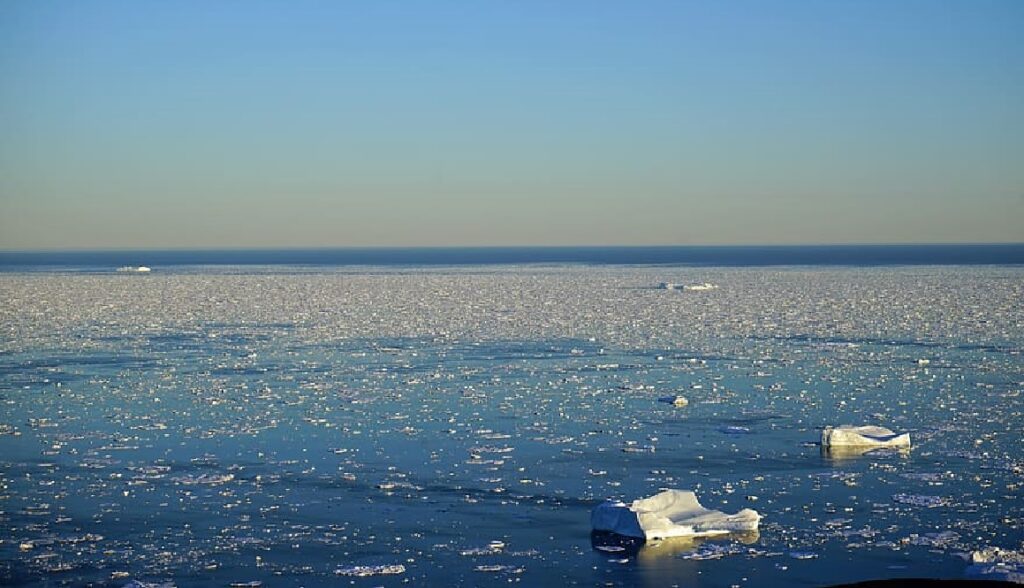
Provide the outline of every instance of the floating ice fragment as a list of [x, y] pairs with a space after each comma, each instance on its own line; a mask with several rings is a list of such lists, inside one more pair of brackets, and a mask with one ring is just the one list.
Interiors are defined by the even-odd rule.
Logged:
[[936, 485], [940, 484], [945, 480], [953, 479], [955, 475], [951, 472], [937, 473], [903, 473], [899, 475], [904, 478], [914, 480], [918, 480], [927, 482], [932, 485]]
[[496, 573], [502, 572], [512, 574], [518, 574], [522, 573], [526, 570], [522, 567], [507, 565], [479, 565], [474, 568], [474, 570], [479, 572]]
[[649, 539], [659, 539], [671, 537], [723, 534], [732, 532], [756, 530], [761, 516], [753, 509], [744, 509], [733, 515], [706, 509], [698, 502], [694, 491], [667, 490], [648, 498], [635, 500], [630, 506], [618, 501], [606, 501], [593, 509], [591, 517], [592, 528], [596, 531], [605, 531], [627, 536]]
[[393, 565], [363, 566], [356, 566], [345, 568], [340, 568], [334, 571], [336, 575], [346, 576], [363, 577], [382, 575], [396, 575], [405, 573], [406, 569], [403, 564], [397, 564]]
[[472, 548], [459, 551], [461, 556], [472, 556], [493, 555], [502, 553], [505, 547], [505, 543], [501, 541], [496, 540], [491, 542], [485, 547]]
[[893, 501], [900, 503], [930, 508], [950, 505], [950, 499], [938, 496], [914, 495], [900, 493], [893, 496]]
[[698, 561], [720, 559], [729, 555], [735, 555], [743, 552], [739, 546], [725, 545], [726, 546], [707, 543], [700, 546], [697, 550], [680, 554], [676, 557], [686, 560], [696, 560]]
[[949, 547], [956, 543], [960, 538], [959, 534], [953, 531], [946, 531], [938, 533], [927, 533], [923, 535], [912, 534], [901, 542], [906, 544], [942, 548]]
[[747, 427], [741, 426], [725, 426], [720, 429], [721, 432], [728, 434], [748, 434], [752, 431]]
[[711, 560], [723, 558], [727, 556], [742, 555], [749, 557], [758, 557], [770, 554], [766, 552], [745, 546], [741, 544], [750, 541], [756, 541], [757, 533], [753, 533], [746, 536], [747, 537], [739, 536], [740, 543], [731, 543], [722, 545], [711, 543], [703, 543], [698, 546], [692, 544], [688, 546], [684, 552], [676, 554], [675, 557], [686, 560]]
[[626, 551], [626, 548], [618, 545], [598, 545], [593, 548], [600, 551], [610, 553], [620, 553]]
[[629, 453], [654, 453], [657, 449], [651, 445], [639, 446], [634, 443], [627, 443], [627, 446], [622, 448], [622, 452]]
[[235, 478], [234, 474], [203, 474], [199, 475], [185, 475], [172, 478], [175, 482], [186, 485], [192, 485], [199, 484], [212, 485], [223, 484], [231, 481]]
[[831, 450], [837, 448], [910, 448], [910, 438], [909, 433], [898, 434], [887, 428], [879, 426], [862, 426], [842, 425], [838, 427], [827, 426], [821, 433], [821, 444], [823, 449]]

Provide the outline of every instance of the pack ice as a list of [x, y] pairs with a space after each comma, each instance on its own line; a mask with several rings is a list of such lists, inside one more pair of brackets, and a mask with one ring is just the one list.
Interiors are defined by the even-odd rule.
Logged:
[[593, 530], [646, 539], [662, 539], [672, 537], [712, 535], [757, 530], [761, 516], [753, 509], [744, 509], [733, 515], [704, 508], [698, 501], [693, 491], [667, 490], [647, 498], [634, 500], [631, 506], [617, 500], [608, 500], [594, 508], [591, 517]]
[[837, 427], [827, 427], [822, 431], [821, 440], [821, 446], [826, 449], [833, 448], [910, 448], [910, 433], [898, 434], [887, 428], [879, 426], [862, 426], [842, 425]]

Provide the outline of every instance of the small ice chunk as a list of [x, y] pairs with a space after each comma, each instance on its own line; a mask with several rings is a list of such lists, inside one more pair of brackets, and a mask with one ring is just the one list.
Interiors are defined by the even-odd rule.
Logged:
[[405, 573], [406, 569], [404, 565], [399, 564], [395, 565], [359, 566], [335, 569], [335, 575], [347, 576], [364, 577], [382, 575], [396, 575]]
[[704, 508], [698, 501], [693, 491], [667, 490], [648, 498], [635, 500], [630, 506], [618, 501], [608, 500], [594, 508], [591, 517], [592, 528], [596, 531], [604, 531], [626, 536], [648, 539], [661, 539], [671, 537], [711, 535], [756, 530], [761, 516], [753, 509], [744, 509], [732, 515]]
[[183, 475], [172, 478], [172, 480], [180, 484], [187, 485], [217, 485], [226, 483], [235, 480], [234, 474], [210, 474], [190, 475]]
[[708, 560], [715, 560], [735, 555], [746, 554], [750, 555], [748, 548], [738, 544], [717, 545], [712, 543], [703, 543], [694, 550], [688, 550], [676, 556], [680, 559], [701, 561]]
[[517, 566], [507, 565], [495, 564], [493, 565], [479, 565], [474, 568], [475, 571], [489, 573], [499, 573], [501, 572], [511, 574], [519, 574], [524, 572], [525, 568]]
[[910, 437], [909, 433], [898, 434], [887, 428], [879, 426], [864, 426], [843, 425], [836, 427], [827, 426], [821, 433], [821, 444], [824, 449], [835, 448], [910, 448]]
[[740, 426], [725, 426], [721, 428], [720, 427], [720, 431], [727, 434], [732, 434], [737, 435], [748, 434], [752, 431], [748, 427]]
[[936, 496], [901, 494], [895, 494], [892, 498], [895, 502], [928, 508], [932, 508], [944, 506], [947, 506], [952, 502], [947, 498]]
[[940, 548], [946, 548], [952, 546], [960, 539], [960, 535], [953, 531], [946, 531], [938, 533], [927, 533], [923, 535], [913, 534], [900, 542], [912, 545], [924, 546]]

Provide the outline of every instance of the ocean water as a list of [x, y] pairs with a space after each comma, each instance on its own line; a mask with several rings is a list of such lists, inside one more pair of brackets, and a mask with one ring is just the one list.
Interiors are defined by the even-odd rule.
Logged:
[[732, 267], [809, 265], [816, 266], [969, 265], [1024, 265], [1024, 243], [1005, 244], [857, 245], [789, 246], [695, 246], [573, 247], [466, 247], [278, 249], [106, 251], [0, 251], [0, 272], [60, 268], [65, 270], [106, 272], [112, 267], [131, 265], [159, 266], [165, 269], [208, 265], [337, 267], [342, 266], [450, 266], [530, 264], [660, 265]]
[[[0, 584], [125, 586], [133, 581], [181, 586], [396, 586], [405, 584], [447, 586], [812, 586], [885, 577], [962, 577], [975, 572], [963, 555], [989, 547], [1020, 550], [1024, 539], [1024, 268], [1012, 265], [739, 267], [586, 265], [336, 266], [318, 264], [205, 266], [191, 258], [171, 267], [136, 258], [112, 263], [152, 263], [151, 275], [119, 274], [87, 261], [66, 271], [38, 263], [25, 272], [6, 266], [0, 284]], [[764, 517], [758, 534], [640, 545], [591, 534], [589, 511], [603, 500], [644, 498], [664, 488], [693, 489], [706, 507], [730, 512], [752, 507]], [[912, 451], [833, 456], [816, 445], [824, 425], [880, 424], [912, 435]], [[715, 285], [707, 290], [659, 289], [662, 283]], [[658, 401], [669, 394], [690, 399], [684, 408]]]

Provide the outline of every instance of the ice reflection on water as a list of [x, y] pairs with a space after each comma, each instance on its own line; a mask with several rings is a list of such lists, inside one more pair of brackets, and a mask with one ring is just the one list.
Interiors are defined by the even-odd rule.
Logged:
[[[145, 275], [0, 275], [2, 346], [0, 350], [0, 582], [15, 584], [166, 582], [188, 586], [333, 584], [538, 585], [806, 585], [889, 576], [962, 576], [966, 563], [956, 554], [989, 546], [1019, 549], [1022, 539], [1024, 336], [1024, 272], [1014, 268], [804, 269], [567, 268], [326, 272], [188, 270]], [[669, 487], [695, 490], [706, 507], [732, 512], [748, 506], [764, 514], [760, 535], [610, 549], [590, 535], [589, 510], [606, 496], [631, 500]], [[912, 434], [910, 453], [823, 454], [815, 443], [824, 425], [877, 423]], [[665, 282], [718, 284], [707, 291], [657, 290]], [[657, 400], [676, 393], [690, 402], [679, 407]]]

